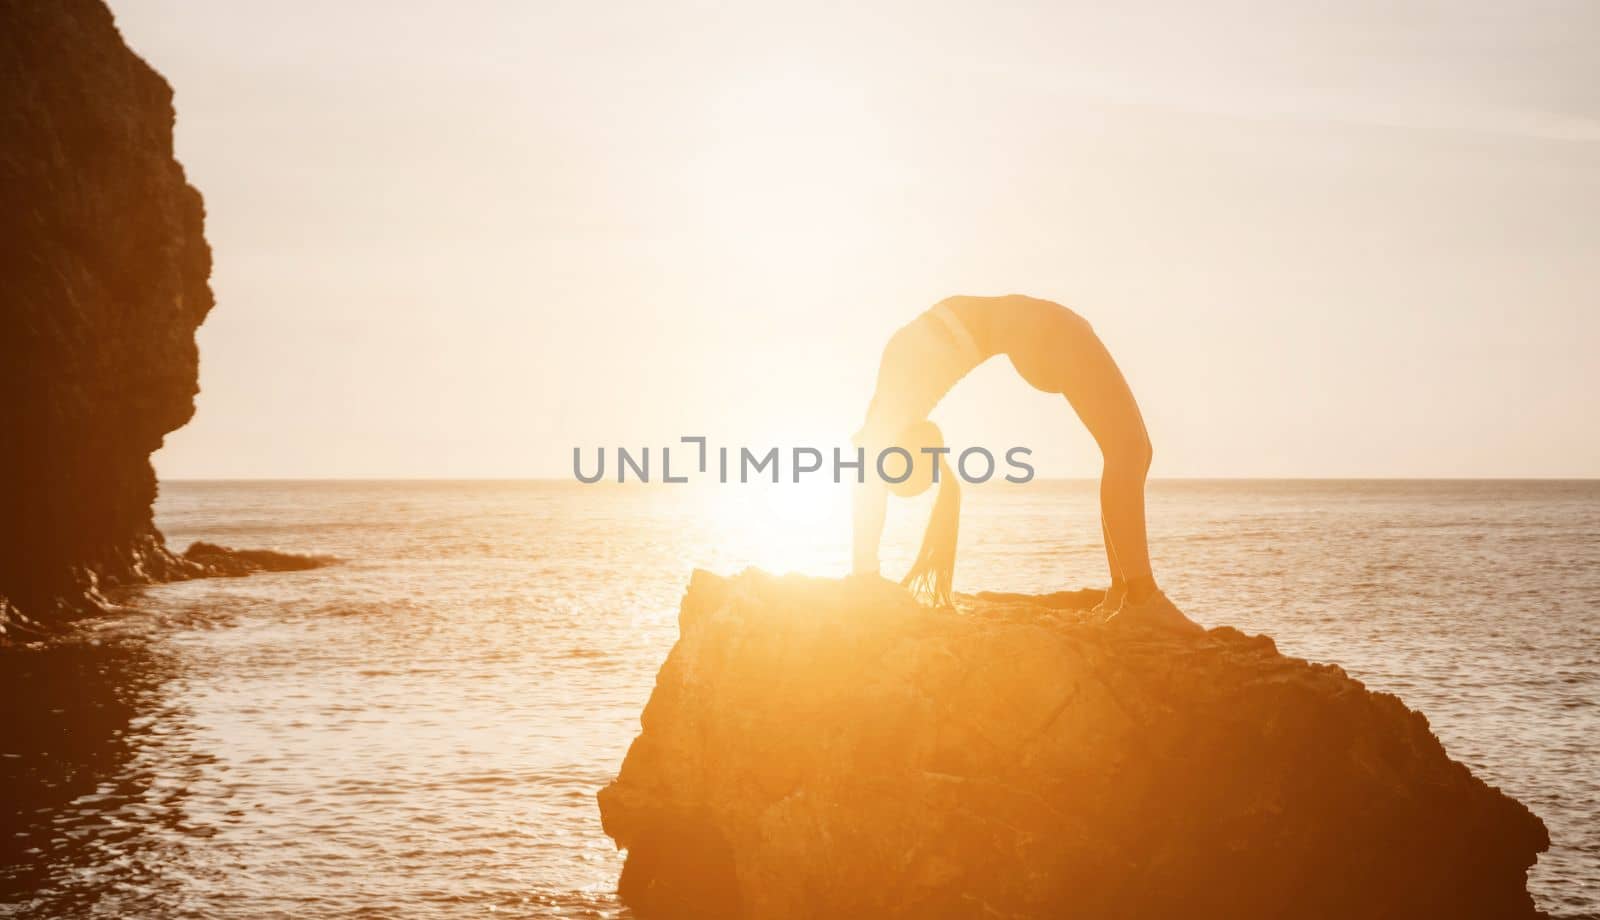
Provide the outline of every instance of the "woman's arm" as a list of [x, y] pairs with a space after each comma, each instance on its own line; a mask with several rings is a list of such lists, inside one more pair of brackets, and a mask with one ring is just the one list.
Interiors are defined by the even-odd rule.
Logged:
[[852, 573], [858, 575], [876, 575], [880, 573], [879, 558], [879, 549], [886, 516], [887, 490], [881, 481], [874, 476], [868, 475], [865, 481], [855, 487], [853, 497], [853, 554]]

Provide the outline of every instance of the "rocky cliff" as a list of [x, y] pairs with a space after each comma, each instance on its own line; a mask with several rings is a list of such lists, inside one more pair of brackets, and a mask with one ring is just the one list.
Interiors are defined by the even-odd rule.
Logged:
[[149, 457], [192, 414], [199, 367], [194, 334], [213, 304], [202, 200], [173, 156], [173, 94], [166, 81], [126, 46], [101, 0], [0, 0], [0, 368], [0, 633], [102, 606], [107, 587], [203, 573], [200, 565], [169, 553], [151, 519], [156, 483]]
[[1219, 627], [1198, 638], [1115, 630], [1080, 609], [1082, 596], [982, 596], [957, 613], [926, 610], [886, 582], [772, 577], [753, 570], [731, 579], [696, 571], [681, 608], [679, 639], [663, 666], [620, 775], [598, 796], [604, 828], [628, 854], [619, 892], [641, 917], [852, 917], [1513, 918], [1538, 916], [1525, 889], [1526, 871], [1549, 843], [1544, 825], [1529, 810], [1450, 759], [1420, 713], [1331, 667], [1282, 656], [1270, 639]]

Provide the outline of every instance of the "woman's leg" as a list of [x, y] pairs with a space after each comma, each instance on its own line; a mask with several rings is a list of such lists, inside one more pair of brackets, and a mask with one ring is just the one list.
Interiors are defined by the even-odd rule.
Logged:
[[[1135, 409], [1136, 429], [1126, 420], [1117, 421], [1109, 432], [1094, 434], [1102, 452], [1103, 464], [1100, 493], [1104, 531], [1109, 546], [1108, 554], [1115, 568], [1113, 582], [1119, 581], [1125, 586], [1126, 598], [1136, 602], [1156, 591], [1149, 555], [1145, 510], [1145, 486], [1151, 459], [1151, 448]], [[1075, 401], [1074, 407], [1082, 418], [1084, 413]]]
[[1107, 559], [1110, 583], [1103, 599], [1094, 609], [1098, 613], [1114, 613], [1120, 606], [1126, 594], [1126, 580], [1116, 559], [1114, 547], [1102, 513], [1101, 519], [1103, 543]]
[[[1158, 588], [1151, 571], [1145, 517], [1145, 486], [1153, 452], [1141, 414], [1123, 375], [1101, 342], [1084, 323], [1082, 335], [1069, 335], [1068, 359], [1074, 366], [1063, 378], [1067, 383], [1064, 393], [1101, 448], [1103, 459], [1101, 487], [1102, 519], [1114, 578], [1119, 571], [1125, 584], [1120, 607], [1112, 612], [1110, 625], [1155, 627], [1185, 633], [1200, 633], [1204, 629], [1185, 616]], [[1107, 608], [1116, 600], [1108, 596]]]
[[1087, 323], [1075, 322], [1062, 326], [1066, 333], [1056, 343], [1060, 390], [1096, 441], [1102, 453], [1103, 467], [1100, 492], [1103, 530], [1113, 585], [1122, 582], [1136, 601], [1156, 591], [1149, 556], [1145, 514], [1145, 484], [1152, 456], [1151, 444], [1138, 406], [1120, 368]]
[[1183, 615], [1159, 589], [1151, 571], [1145, 516], [1145, 484], [1153, 452], [1139, 407], [1119, 367], [1087, 322], [1061, 307], [1041, 317], [1009, 354], [1019, 373], [1035, 388], [1063, 394], [1101, 448], [1103, 465], [1100, 493], [1103, 528], [1114, 587], [1120, 574], [1126, 592], [1119, 612], [1109, 621], [1114, 624], [1144, 624], [1193, 633], [1202, 629]]
[[1101, 542], [1106, 548], [1106, 567], [1110, 572], [1110, 586], [1106, 586], [1106, 596], [1095, 606], [1096, 613], [1116, 613], [1122, 604], [1124, 598], [1128, 597], [1128, 576], [1122, 572], [1122, 565], [1117, 564], [1117, 549], [1110, 539], [1110, 529], [1106, 525], [1106, 515], [1101, 514]]
[[1140, 595], [1153, 592], [1144, 515], [1144, 485], [1151, 458], [1151, 447], [1139, 407], [1119, 367], [1087, 321], [1060, 305], [1023, 298], [1022, 322], [1016, 325], [1008, 353], [1015, 369], [1031, 385], [1040, 390], [1064, 395], [1100, 447], [1103, 459], [1101, 490], [1102, 525], [1112, 586], [1125, 585]]

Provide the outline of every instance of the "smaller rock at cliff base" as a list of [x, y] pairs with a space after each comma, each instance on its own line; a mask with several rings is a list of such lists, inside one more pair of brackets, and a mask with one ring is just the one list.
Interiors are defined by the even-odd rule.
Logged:
[[260, 572], [281, 572], [309, 570], [338, 562], [334, 557], [304, 555], [279, 552], [268, 550], [237, 549], [197, 540], [185, 551], [183, 558], [200, 565], [208, 576], [243, 576]]
[[1220, 628], [1194, 638], [1108, 630], [1077, 605], [1081, 596], [990, 595], [972, 599], [961, 612], [925, 610], [887, 581], [774, 577], [752, 570], [730, 579], [696, 571], [681, 608], [679, 640], [665, 662], [619, 776], [598, 795], [604, 829], [628, 853], [619, 893], [640, 917], [838, 917], [1511, 918], [1539, 916], [1526, 890], [1526, 872], [1549, 842], [1544, 825], [1530, 811], [1449, 758], [1423, 718], [1392, 695], [1370, 692], [1340, 669], [1279, 655], [1271, 640]]

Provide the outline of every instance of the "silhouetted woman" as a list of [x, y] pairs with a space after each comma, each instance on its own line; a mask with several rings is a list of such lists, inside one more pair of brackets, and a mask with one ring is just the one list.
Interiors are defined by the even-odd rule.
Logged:
[[[886, 346], [866, 421], [855, 441], [866, 449], [869, 472], [880, 449], [901, 445], [931, 471], [933, 465], [919, 447], [939, 445], [940, 434], [926, 416], [956, 382], [989, 357], [1004, 353], [1022, 378], [1037, 390], [1064, 395], [1102, 450], [1101, 518], [1111, 583], [1100, 608], [1118, 624], [1147, 624], [1183, 631], [1200, 631], [1159, 589], [1152, 574], [1147, 543], [1144, 489], [1153, 451], [1138, 406], [1120, 370], [1087, 321], [1059, 304], [1021, 295], [997, 297], [948, 297], [895, 333]], [[918, 556], [903, 582], [922, 598], [942, 606], [950, 604], [960, 508], [959, 479], [939, 454], [939, 492]], [[876, 574], [888, 489], [910, 496], [926, 486], [931, 478], [914, 477], [902, 486], [886, 486], [870, 474], [855, 496], [854, 569], [857, 574]]]

